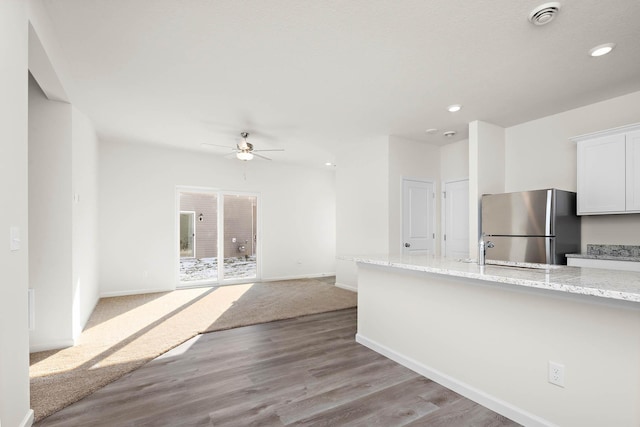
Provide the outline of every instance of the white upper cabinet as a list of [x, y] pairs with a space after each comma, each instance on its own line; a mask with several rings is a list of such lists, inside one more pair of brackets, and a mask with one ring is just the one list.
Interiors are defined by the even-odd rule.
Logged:
[[579, 215], [632, 213], [640, 211], [640, 124], [638, 124], [571, 138], [577, 142], [577, 210]]

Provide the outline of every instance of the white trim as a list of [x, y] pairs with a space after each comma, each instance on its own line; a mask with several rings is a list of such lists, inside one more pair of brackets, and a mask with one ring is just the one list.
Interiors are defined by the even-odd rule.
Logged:
[[597, 137], [602, 137], [614, 135], [621, 133], [632, 132], [630, 131], [640, 130], [640, 123], [631, 124], [608, 129], [598, 131], [586, 134], [579, 135], [568, 138], [571, 142], [579, 142]]
[[521, 424], [528, 426], [554, 427], [556, 425], [546, 420], [476, 388], [454, 378], [442, 372], [425, 365], [411, 358], [405, 356], [381, 344], [367, 338], [358, 333], [355, 338], [357, 342], [415, 372], [440, 384], [487, 408]]
[[29, 410], [19, 425], [19, 427], [30, 427], [33, 425], [34, 419], [34, 411], [33, 409], [29, 409]]
[[[217, 192], [217, 241], [217, 276], [214, 281], [219, 284], [223, 283], [224, 277], [224, 259], [225, 255], [224, 250], [225, 245], [224, 242], [225, 236], [224, 231], [224, 196], [221, 192]], [[256, 257], [256, 267], [257, 265], [257, 255]]]
[[113, 297], [134, 295], [155, 293], [166, 292], [171, 292], [177, 289], [171, 288], [163, 289], [159, 289], [153, 288], [155, 289], [148, 289], [126, 290], [120, 291], [106, 292], [100, 293], [100, 298], [104, 298]]
[[350, 291], [357, 293], [358, 291], [357, 287], [350, 285], [344, 284], [337, 282], [335, 284], [336, 287]]
[[30, 345], [29, 350], [30, 353], [52, 350], [56, 350], [66, 348], [73, 347], [75, 344], [74, 340], [61, 340], [59, 341], [50, 341], [42, 343], [35, 345]]

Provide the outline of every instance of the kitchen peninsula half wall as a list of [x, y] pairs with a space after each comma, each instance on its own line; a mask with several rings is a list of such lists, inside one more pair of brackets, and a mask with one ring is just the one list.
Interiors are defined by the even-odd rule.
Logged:
[[[473, 263], [429, 257], [381, 257], [355, 257], [358, 267], [358, 342], [475, 401], [524, 425], [637, 426], [640, 422], [640, 276], [636, 273], [559, 266], [547, 269], [528, 269], [497, 265], [479, 266]], [[564, 370], [563, 387], [549, 382], [549, 362], [561, 365]]]

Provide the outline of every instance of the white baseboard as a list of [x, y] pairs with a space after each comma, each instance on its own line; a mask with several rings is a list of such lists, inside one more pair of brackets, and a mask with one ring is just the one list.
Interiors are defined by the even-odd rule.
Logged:
[[358, 293], [358, 290], [356, 286], [349, 285], [337, 282], [335, 284], [336, 287]]
[[32, 353], [44, 351], [61, 349], [71, 347], [73, 347], [75, 344], [74, 340], [71, 339], [69, 340], [52, 341], [34, 344], [30, 344], [29, 348], [29, 352]]
[[124, 296], [155, 293], [166, 292], [171, 292], [177, 289], [149, 289], [127, 290], [123, 291], [105, 292], [100, 292], [100, 298]]
[[28, 413], [25, 416], [23, 420], [20, 424], [19, 427], [30, 427], [33, 425], [34, 417], [34, 413], [33, 409], [29, 409]]
[[548, 421], [500, 399], [456, 379], [442, 372], [425, 365], [411, 358], [405, 356], [385, 346], [365, 337], [360, 334], [356, 334], [356, 342], [357, 342], [415, 372], [440, 384], [454, 391], [471, 400], [523, 425], [541, 427], [551, 427], [556, 425]]

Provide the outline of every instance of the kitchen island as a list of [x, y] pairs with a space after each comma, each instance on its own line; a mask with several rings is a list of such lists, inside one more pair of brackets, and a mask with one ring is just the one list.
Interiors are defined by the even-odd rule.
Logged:
[[[424, 256], [420, 257], [369, 256], [352, 258], [358, 263], [358, 342], [524, 425], [640, 426], [640, 273], [560, 266], [538, 269], [498, 265], [479, 266], [475, 263]], [[564, 367], [563, 386], [548, 383], [550, 361]]]

